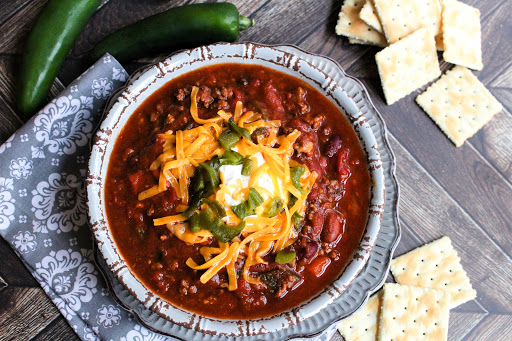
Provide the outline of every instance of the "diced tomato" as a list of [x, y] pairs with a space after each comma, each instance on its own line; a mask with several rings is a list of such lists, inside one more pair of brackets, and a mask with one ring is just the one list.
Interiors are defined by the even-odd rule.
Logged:
[[268, 81], [270, 82], [265, 83], [264, 88], [264, 92], [266, 99], [266, 103], [267, 107], [270, 111], [270, 115], [271, 119], [284, 120], [285, 111], [282, 102], [281, 98], [277, 90], [274, 86], [272, 82]]
[[330, 264], [331, 263], [331, 259], [329, 257], [325, 256], [322, 256], [315, 258], [309, 266], [308, 269], [311, 273], [317, 277], [323, 276], [322, 275]]
[[130, 174], [129, 176], [129, 180], [132, 187], [133, 194], [137, 194], [141, 192], [145, 189], [144, 179], [144, 175], [142, 170], [140, 170], [135, 173]]
[[348, 164], [348, 155], [349, 153], [347, 149], [343, 149], [339, 151], [337, 161], [337, 170], [339, 178], [340, 181], [344, 183], [349, 178], [351, 174], [349, 165]]
[[233, 89], [233, 97], [235, 105], [238, 101], [244, 102], [244, 97], [242, 93], [238, 90], [237, 89]]

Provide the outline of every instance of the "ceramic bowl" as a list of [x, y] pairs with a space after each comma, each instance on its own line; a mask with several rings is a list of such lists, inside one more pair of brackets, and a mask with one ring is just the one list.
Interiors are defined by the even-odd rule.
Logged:
[[[342, 295], [356, 278], [367, 262], [377, 239], [385, 210], [387, 187], [394, 186], [393, 209], [397, 209], [396, 204], [398, 190], [394, 176], [394, 157], [388, 145], [382, 120], [369, 101], [368, 96], [361, 84], [345, 74], [337, 64], [324, 57], [313, 55], [291, 46], [271, 46], [249, 43], [221, 43], [179, 52], [148, 68], [131, 79], [110, 109], [95, 136], [90, 159], [87, 187], [90, 223], [100, 252], [107, 266], [116, 278], [136, 300], [174, 326], [168, 334], [181, 338], [187, 338], [199, 335], [208, 339], [229, 339], [238, 337], [264, 339], [283, 338], [299, 335], [293, 328], [311, 317], [316, 317], [329, 312], [330, 305]], [[110, 157], [117, 137], [133, 112], [151, 95], [169, 81], [183, 74], [203, 67], [221, 63], [238, 63], [262, 65], [300, 78], [314, 87], [340, 108], [354, 129], [365, 153], [371, 178], [370, 205], [366, 227], [361, 240], [345, 269], [336, 280], [315, 297], [286, 312], [267, 318], [252, 320], [227, 320], [201, 316], [176, 307], [148, 289], [130, 270], [117, 248], [109, 228], [105, 210], [104, 186]], [[388, 270], [390, 257], [398, 239], [399, 231], [387, 247], [391, 252], [379, 273], [383, 279]], [[386, 153], [384, 161], [393, 163], [391, 185], [387, 184], [384, 172], [382, 152]], [[364, 302], [375, 287], [358, 292], [357, 308]]]

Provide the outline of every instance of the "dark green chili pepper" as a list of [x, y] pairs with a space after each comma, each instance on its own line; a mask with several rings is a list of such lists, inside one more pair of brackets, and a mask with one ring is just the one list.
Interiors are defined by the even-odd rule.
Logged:
[[296, 211], [292, 216], [292, 220], [294, 224], [296, 230], [299, 232], [302, 230], [303, 226], [303, 217], [299, 214]]
[[194, 221], [194, 226], [201, 226], [202, 229], [210, 231], [218, 240], [224, 242], [228, 242], [237, 236], [238, 236], [245, 226], [245, 222], [242, 221], [240, 224], [235, 227], [227, 226], [208, 206], [205, 211], [201, 212], [198, 216], [197, 221]]
[[[44, 102], [61, 66], [72, 47], [76, 39], [89, 19], [100, 4], [101, 0], [49, 0], [39, 16], [27, 39], [21, 60], [20, 70], [18, 82], [18, 108], [28, 117], [34, 113]], [[101, 53], [94, 61], [101, 57], [105, 53]]]
[[216, 189], [220, 182], [220, 179], [218, 171], [213, 168], [208, 164], [206, 163], [199, 163], [199, 166], [203, 169], [204, 173], [204, 176], [207, 182], [209, 182], [213, 188], [214, 189]]
[[234, 151], [228, 150], [226, 150], [226, 151], [220, 159], [219, 158], [220, 165], [238, 165], [242, 163], [244, 159], [242, 155]]
[[281, 250], [283, 251], [280, 251], [276, 254], [275, 261], [280, 264], [287, 264], [291, 262], [295, 259], [296, 255], [296, 252], [294, 251], [287, 251]]
[[213, 211], [215, 214], [221, 218], [225, 217], [227, 215], [225, 210], [221, 204], [218, 201], [204, 198], [203, 197], [202, 202], [207, 204]]
[[181, 214], [186, 218], [190, 218], [200, 206], [201, 204], [201, 200], [203, 196], [204, 192], [204, 190], [199, 190], [192, 195], [188, 209]]
[[247, 201], [247, 207], [249, 215], [254, 214], [254, 209], [262, 204], [264, 200], [262, 196], [258, 193], [256, 189], [252, 188], [250, 188]]
[[254, 25], [254, 20], [245, 17], [240, 15], [236, 6], [230, 3], [201, 3], [176, 7], [144, 19], [117, 31], [99, 43], [90, 54], [93, 60], [107, 52], [111, 54], [121, 62], [159, 53], [169, 53], [178, 48], [185, 48], [213, 43], [219, 41], [235, 41], [240, 31], [244, 30]]
[[192, 179], [190, 187], [191, 189], [194, 193], [200, 190], [204, 189], [205, 185], [204, 177], [202, 172], [198, 169], [195, 173], [194, 178]]
[[240, 127], [234, 122], [233, 118], [230, 118], [228, 121], [229, 128], [233, 131], [237, 133], [240, 137], [243, 137], [247, 139], [247, 140], [251, 140], [250, 134], [248, 130], [245, 128]]
[[231, 130], [227, 130], [221, 134], [218, 139], [218, 141], [222, 147], [226, 150], [229, 150], [236, 145], [236, 143], [240, 140], [240, 136], [235, 132]]
[[215, 155], [214, 157], [207, 162], [206, 163], [214, 170], [218, 172], [221, 165], [220, 162], [221, 156], [219, 155]]
[[251, 173], [253, 169], [253, 160], [248, 157], [246, 157], [243, 162], [243, 164], [241, 174], [245, 176], [249, 176]]
[[245, 201], [237, 205], [231, 207], [232, 209], [232, 210], [238, 218], [243, 220], [246, 216], [251, 215], [248, 213], [247, 202], [248, 201]]
[[291, 208], [294, 206], [298, 199], [299, 198], [296, 198], [293, 194], [289, 193], [289, 202], [288, 207]]
[[277, 215], [282, 212], [283, 206], [283, 202], [281, 198], [277, 197], [276, 197], [269, 203], [268, 207], [267, 216], [271, 218]]
[[199, 231], [200, 229], [201, 231], [201, 219], [199, 214], [193, 214], [189, 219], [189, 227], [191, 231], [192, 232], [194, 233]]
[[239, 204], [231, 207], [233, 211], [237, 217], [243, 220], [245, 217], [251, 215], [255, 213], [254, 211], [256, 207], [260, 206], [264, 201], [260, 194], [254, 188], [250, 188], [249, 194], [247, 200]]
[[214, 220], [214, 224], [210, 226], [210, 231], [219, 241], [224, 242], [228, 242], [240, 234], [240, 233], [245, 227], [245, 222], [243, 221], [235, 227], [229, 226], [225, 224], [218, 218]]
[[300, 183], [300, 179], [304, 173], [305, 171], [305, 166], [299, 166], [295, 167], [292, 167], [290, 170], [290, 175], [293, 185], [302, 193], [303, 191]]

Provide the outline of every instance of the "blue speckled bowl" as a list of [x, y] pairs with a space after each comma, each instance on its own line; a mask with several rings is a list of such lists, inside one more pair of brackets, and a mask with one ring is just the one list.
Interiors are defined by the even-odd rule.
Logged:
[[[216, 44], [177, 53], [133, 76], [109, 110], [96, 135], [91, 155], [87, 185], [90, 220], [99, 250], [107, 266], [115, 277], [110, 276], [114, 291], [120, 303], [131, 309], [148, 328], [182, 339], [227, 340], [242, 338], [246, 340], [271, 340], [310, 336], [319, 334], [334, 322], [354, 313], [383, 282], [386, 276], [394, 248], [398, 242], [400, 233], [397, 216], [398, 206], [398, 186], [394, 173], [394, 157], [387, 141], [385, 125], [372, 104], [365, 89], [359, 81], [345, 74], [338, 64], [326, 57], [310, 54], [292, 46], [270, 46], [248, 43]], [[206, 66], [226, 62], [262, 65], [303, 79], [322, 93], [345, 112], [356, 133], [365, 152], [372, 183], [369, 216], [364, 234], [348, 265], [336, 280], [317, 296], [288, 311], [268, 318], [252, 320], [224, 320], [200, 316], [175, 307], [145, 287], [130, 271], [115, 244], [109, 229], [105, 213], [103, 187], [109, 160], [116, 138], [132, 113], [145, 99], [170, 80], [184, 73]]]

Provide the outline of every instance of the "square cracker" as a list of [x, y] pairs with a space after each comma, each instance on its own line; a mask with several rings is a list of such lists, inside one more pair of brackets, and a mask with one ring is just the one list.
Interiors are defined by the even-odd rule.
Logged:
[[447, 340], [448, 325], [449, 317], [449, 306], [450, 300], [448, 295], [442, 291], [438, 290], [393, 284], [388, 283], [384, 285], [383, 300], [380, 317], [378, 337], [378, 341], [408, 341], [412, 340], [419, 341], [440, 341]]
[[377, 15], [373, 1], [374, 0], [366, 0], [366, 1], [361, 10], [360, 14], [360, 18], [370, 26], [380, 33], [383, 33], [383, 29], [378, 16]]
[[[348, 38], [349, 43], [352, 44], [367, 45], [371, 45], [378, 46], [375, 43], [359, 39], [355, 38]], [[382, 47], [384, 46], [379, 46]]]
[[432, 30], [436, 36], [440, 32], [441, 22], [441, 15], [442, 9], [439, 0], [373, 0], [388, 43], [393, 43], [419, 29], [423, 27]]
[[373, 29], [360, 19], [359, 14], [364, 4], [364, 0], [345, 0], [339, 15], [339, 18], [336, 27], [336, 34], [348, 37], [366, 41], [378, 46], [387, 46], [386, 40], [383, 35]]
[[416, 98], [416, 101], [457, 147], [461, 146], [465, 140], [471, 137], [491, 119], [496, 114], [502, 110], [502, 106], [477, 78], [471, 71], [464, 67], [460, 66], [455, 66], [427, 89], [427, 90]]
[[428, 30], [424, 28], [417, 31], [397, 42], [387, 47], [376, 54], [376, 60], [387, 103], [391, 104], [424, 85], [437, 77], [441, 74], [435, 44], [434, 35]]
[[343, 321], [338, 325], [338, 329], [346, 341], [376, 341], [377, 337], [378, 326], [381, 304], [382, 306], [382, 291], [380, 291], [371, 297], [363, 308], [353, 316]]
[[435, 241], [418, 248], [406, 254], [394, 259], [391, 264], [391, 271], [397, 283], [401, 284], [442, 290], [450, 296], [450, 308], [453, 308], [476, 297], [476, 292], [472, 287], [469, 279], [463, 269], [456, 251], [453, 247], [450, 238], [444, 237]]
[[480, 10], [457, 1], [451, 0], [444, 2], [442, 25], [444, 48], [443, 59], [450, 63], [464, 66], [476, 70], [481, 70], [483, 66], [482, 60], [481, 41]]

